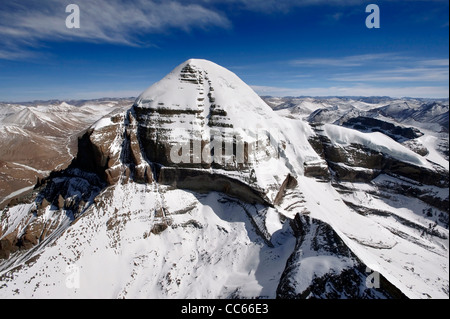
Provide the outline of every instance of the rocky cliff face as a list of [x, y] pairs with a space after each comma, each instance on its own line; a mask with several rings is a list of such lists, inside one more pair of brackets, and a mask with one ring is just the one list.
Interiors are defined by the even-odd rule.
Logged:
[[37, 102], [20, 104], [12, 104], [0, 103], [0, 208], [5, 207], [11, 199], [31, 189], [38, 179], [47, 178], [51, 171], [66, 168], [71, 162], [77, 151], [77, 136], [87, 129], [95, 122], [109, 113], [117, 109], [128, 109], [132, 104], [134, 100], [126, 99], [109, 100], [69, 101], [69, 103], [58, 101]]
[[292, 222], [297, 240], [294, 251], [289, 258], [277, 289], [277, 298], [306, 299], [310, 298], [321, 299], [347, 299], [351, 298], [366, 299], [402, 299], [407, 297], [381, 275], [364, 264], [358, 258], [348, 247], [334, 230], [327, 224], [304, 215], [297, 214]]
[[[78, 138], [78, 153], [67, 169], [56, 171], [38, 183], [33, 191], [2, 211], [0, 234], [0, 296], [72, 296], [76, 293], [86, 296], [120, 297], [317, 298], [368, 298], [437, 297], [448, 296], [448, 280], [442, 280], [448, 272], [448, 169], [429, 160], [380, 132], [365, 132], [330, 124], [313, 124], [275, 112], [233, 73], [211, 62], [203, 60], [188, 60], [141, 94], [130, 109], [113, 113], [97, 122]], [[80, 290], [71, 289], [66, 283], [68, 264], [80, 270]], [[378, 122], [366, 121], [394, 134], [406, 135], [410, 133]], [[374, 287], [368, 282], [376, 275], [380, 282], [380, 287]], [[40, 275], [44, 269], [51, 269], [51, 280]], [[107, 271], [101, 265], [106, 262], [110, 265]]]

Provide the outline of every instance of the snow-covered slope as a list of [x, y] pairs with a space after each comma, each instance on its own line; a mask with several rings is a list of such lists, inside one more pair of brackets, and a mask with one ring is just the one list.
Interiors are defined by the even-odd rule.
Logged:
[[[354, 128], [363, 132], [381, 132], [401, 142], [406, 146], [417, 152], [421, 153], [428, 159], [448, 169], [448, 137], [449, 105], [448, 100], [410, 99], [393, 99], [388, 97], [356, 98], [306, 98], [282, 98], [274, 108], [280, 115], [290, 118], [304, 119], [311, 123], [327, 123]], [[307, 109], [301, 107], [305, 104], [310, 106], [311, 112]], [[271, 98], [266, 97], [265, 100], [270, 104]], [[423, 135], [423, 138], [417, 138]]]
[[342, 147], [346, 147], [352, 143], [359, 144], [372, 150], [377, 151], [397, 159], [403, 162], [430, 168], [431, 164], [426, 161], [426, 159], [402, 145], [396, 142], [386, 135], [379, 132], [367, 133], [362, 133], [358, 131], [335, 125], [330, 124], [326, 124], [323, 128], [325, 136], [327, 136], [333, 143], [341, 145]]
[[[206, 60], [191, 59], [178, 66], [163, 79], [150, 87], [141, 94], [136, 101], [136, 105], [142, 108], [158, 109], [202, 111], [203, 117], [214, 116], [211, 109], [224, 109], [227, 114], [222, 117], [223, 123], [228, 123], [240, 128], [263, 128], [267, 129], [273, 113], [270, 107], [246, 84], [233, 73], [214, 63]], [[186, 127], [190, 128], [196, 123], [185, 123]], [[173, 94], [173, 92], [180, 92], [180, 94]]]
[[[382, 106], [360, 101], [327, 100], [339, 116], [330, 125], [302, 119], [307, 108], [314, 113], [321, 109], [314, 106], [315, 100], [308, 100], [297, 114], [281, 107], [275, 112], [233, 73], [209, 61], [192, 59], [178, 66], [164, 78], [142, 93], [131, 108], [114, 112], [96, 122], [79, 138], [77, 155], [68, 168], [54, 173], [39, 182], [33, 190], [1, 211], [0, 248], [0, 297], [132, 298], [448, 298], [448, 237], [448, 160], [430, 161], [437, 153], [421, 155], [381, 132], [368, 132], [341, 126], [335, 121], [343, 117], [362, 116]], [[420, 137], [427, 146], [433, 143], [426, 134]], [[375, 277], [374, 286], [368, 282]]]

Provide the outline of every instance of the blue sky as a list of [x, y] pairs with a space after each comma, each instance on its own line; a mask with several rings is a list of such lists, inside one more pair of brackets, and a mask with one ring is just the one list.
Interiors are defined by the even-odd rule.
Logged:
[[[144, 0], [21, 0], [1, 0], [0, 5], [0, 101], [28, 101], [38, 99], [80, 99], [135, 96], [170, 72], [177, 65], [190, 58], [205, 58], [232, 70], [261, 95], [288, 96], [374, 96], [449, 97], [449, 1], [391, 0], [370, 1], [350, 0], [307, 0], [297, 1], [275, 0], [177, 0], [170, 1]], [[71, 2], [80, 7], [80, 29], [69, 29], [65, 27], [66, 7]], [[368, 29], [365, 24], [366, 16], [365, 8], [372, 2], [380, 7], [380, 29]]]

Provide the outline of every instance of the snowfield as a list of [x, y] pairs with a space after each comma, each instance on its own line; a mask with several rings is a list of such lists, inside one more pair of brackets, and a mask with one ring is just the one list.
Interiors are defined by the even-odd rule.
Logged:
[[[229, 200], [221, 194], [197, 195], [185, 191], [160, 189], [162, 196], [148, 190], [147, 185], [125, 184], [106, 190], [111, 198], [97, 207], [92, 207], [78, 220], [52, 245], [46, 249], [31, 268], [14, 271], [14, 278], [24, 278], [17, 280], [4, 279], [1, 291], [2, 297], [41, 298], [54, 297], [73, 298], [226, 298], [239, 291], [240, 296], [249, 298], [259, 296], [274, 298], [277, 285], [288, 256], [292, 251], [295, 240], [288, 229], [279, 229], [278, 241], [273, 248], [268, 248], [253, 227], [241, 204]], [[154, 213], [162, 197], [165, 199], [170, 216], [170, 227], [159, 234], [151, 232], [157, 218]], [[78, 289], [69, 282], [74, 269], [79, 270]], [[187, 212], [179, 213], [180, 208], [192, 208]], [[119, 225], [112, 229], [113, 224]]]

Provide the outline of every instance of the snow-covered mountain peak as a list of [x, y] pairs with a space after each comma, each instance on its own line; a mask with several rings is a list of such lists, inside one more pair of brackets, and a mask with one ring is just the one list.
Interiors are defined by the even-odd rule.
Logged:
[[[143, 157], [153, 163], [162, 164], [161, 174], [157, 174], [160, 181], [165, 180], [171, 184], [180, 184], [180, 176], [175, 177], [167, 175], [176, 167], [178, 173], [183, 168], [183, 174], [199, 175], [206, 174], [208, 179], [215, 174], [238, 180], [254, 190], [262, 191], [262, 197], [271, 202], [275, 201], [279, 188], [288, 175], [295, 177], [304, 173], [304, 163], [309, 162], [319, 166], [324, 163], [308, 142], [308, 137], [313, 133], [311, 128], [301, 124], [295, 125], [278, 114], [271, 108], [244, 82], [234, 73], [212, 62], [205, 60], [190, 59], [178, 66], [164, 78], [147, 89], [137, 98], [130, 113], [131, 123], [135, 123], [137, 139], [143, 151]], [[298, 140], [296, 144], [290, 144], [289, 140]], [[192, 180], [186, 187], [192, 188]], [[199, 187], [205, 187], [204, 180]]]
[[156, 110], [184, 110], [191, 113], [196, 111], [201, 117], [226, 123], [221, 127], [262, 127], [270, 124], [266, 121], [274, 116], [274, 111], [244, 82], [234, 73], [210, 61], [197, 59], [190, 59], [178, 66], [165, 77], [144, 91], [137, 99], [135, 105], [141, 108], [148, 108]]

